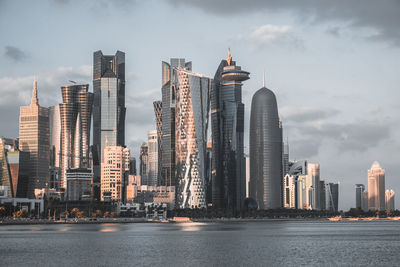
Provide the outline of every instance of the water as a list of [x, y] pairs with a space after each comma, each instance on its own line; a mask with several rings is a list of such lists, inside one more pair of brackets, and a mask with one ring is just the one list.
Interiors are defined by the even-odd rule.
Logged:
[[277, 266], [400, 266], [400, 221], [325, 222], [319, 221], [312, 222], [302, 221], [269, 221], [267, 222], [228, 222], [206, 223], [166, 224], [137, 223], [133, 224], [49, 225], [26, 225], [0, 226], [0, 265], [5, 266], [23, 265], [38, 266], [113, 266], [117, 265], [132, 266]]

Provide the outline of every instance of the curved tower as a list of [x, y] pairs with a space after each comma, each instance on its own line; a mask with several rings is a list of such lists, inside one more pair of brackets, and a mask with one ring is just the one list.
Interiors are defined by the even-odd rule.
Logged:
[[282, 130], [279, 118], [276, 98], [273, 92], [264, 86], [253, 95], [251, 107], [250, 130], [250, 175], [249, 196], [256, 200], [260, 209], [272, 209], [281, 207], [282, 175]]

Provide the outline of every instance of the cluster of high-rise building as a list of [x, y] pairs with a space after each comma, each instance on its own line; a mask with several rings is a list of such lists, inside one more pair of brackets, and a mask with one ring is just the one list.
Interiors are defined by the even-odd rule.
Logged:
[[355, 184], [356, 194], [356, 208], [365, 211], [371, 210], [373, 211], [394, 210], [395, 208], [394, 202], [395, 194], [394, 190], [385, 190], [385, 171], [380, 165], [378, 161], [374, 161], [371, 167], [368, 171], [368, 187], [366, 192], [364, 184]]

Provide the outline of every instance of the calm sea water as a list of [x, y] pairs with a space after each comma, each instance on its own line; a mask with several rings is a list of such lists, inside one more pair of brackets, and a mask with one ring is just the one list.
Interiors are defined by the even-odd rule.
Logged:
[[395, 221], [381, 222], [324, 222], [273, 221], [269, 222], [232, 222], [169, 224], [152, 224], [148, 223], [87, 225], [44, 225], [0, 226], [0, 265], [5, 266], [117, 266], [162, 266], [295, 266], [400, 266], [400, 222]]

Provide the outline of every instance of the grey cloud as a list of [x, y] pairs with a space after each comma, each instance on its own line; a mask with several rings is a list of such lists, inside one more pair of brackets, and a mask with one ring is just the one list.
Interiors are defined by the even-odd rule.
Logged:
[[280, 113], [284, 122], [292, 123], [290, 122], [298, 123], [302, 123], [306, 122], [322, 120], [330, 118], [335, 116], [339, 114], [340, 112], [339, 110], [326, 108], [326, 109], [304, 108], [282, 108]]
[[300, 19], [314, 25], [327, 22], [348, 22], [348, 27], [359, 28], [371, 28], [376, 30], [374, 35], [364, 36], [370, 40], [387, 42], [393, 45], [400, 46], [400, 32], [398, 26], [400, 23], [400, 2], [396, 0], [379, 1], [373, 0], [365, 0], [361, 2], [356, 0], [339, 1], [321, 0], [305, 0], [301, 1], [293, 0], [284, 1], [278, 0], [250, 0], [246, 1], [238, 0], [221, 0], [217, 1], [211, 0], [169, 0], [170, 3], [180, 6], [191, 6], [199, 8], [208, 13], [221, 14], [226, 15], [239, 14], [247, 12], [263, 12], [267, 11], [276, 12], [289, 12], [295, 14]]
[[13, 46], [5, 46], [5, 51], [4, 55], [8, 58], [16, 62], [20, 62], [24, 61], [28, 57], [26, 53], [17, 47]]

